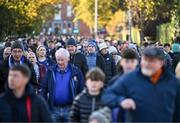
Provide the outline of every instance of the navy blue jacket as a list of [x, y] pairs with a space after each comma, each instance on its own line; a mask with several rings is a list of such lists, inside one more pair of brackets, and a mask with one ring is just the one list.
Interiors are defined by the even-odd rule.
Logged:
[[142, 74], [140, 69], [138, 69], [133, 72], [126, 74], [121, 77], [111, 86], [106, 89], [102, 97], [102, 102], [106, 105], [110, 106], [111, 107], [116, 107], [120, 106], [120, 103], [126, 98], [130, 98], [134, 100], [136, 105], [136, 109], [133, 111], [128, 111], [129, 116], [131, 117], [131, 121], [134, 122], [170, 122], [175, 121], [180, 122], [180, 85], [179, 81], [175, 78], [175, 76], [168, 71], [164, 72], [158, 81], [157, 84], [152, 84], [152, 83], [149, 77], [147, 77]]
[[0, 94], [0, 122], [28, 122], [28, 115], [26, 101], [27, 101], [27, 97], [29, 96], [31, 101], [31, 121], [34, 122], [52, 122], [51, 115], [47, 104], [43, 97], [36, 95], [36, 94], [33, 89], [33, 88], [29, 83], [26, 87], [24, 94], [21, 98], [16, 98], [12, 91], [12, 90], [7, 87], [5, 93], [4, 92], [1, 96]]
[[[51, 110], [53, 110], [54, 104], [53, 105], [54, 101], [54, 96], [55, 82], [56, 78], [55, 80], [55, 73], [56, 65], [52, 66], [47, 72], [47, 76], [46, 74], [44, 81], [41, 82], [40, 86], [41, 90], [40, 88], [40, 94], [46, 99]], [[70, 90], [73, 98], [83, 90], [84, 84], [84, 78], [81, 72], [78, 68], [73, 65], [70, 64], [71, 76], [70, 81], [69, 83], [70, 85], [69, 92]]]

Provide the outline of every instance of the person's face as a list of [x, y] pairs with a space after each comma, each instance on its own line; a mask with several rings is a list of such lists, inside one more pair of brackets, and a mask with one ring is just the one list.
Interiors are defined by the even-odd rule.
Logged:
[[33, 52], [31, 48], [28, 48], [28, 52]]
[[37, 44], [37, 40], [33, 39], [33, 45], [36, 45]]
[[23, 87], [25, 87], [28, 81], [28, 78], [23, 75], [20, 71], [17, 71], [13, 70], [15, 71], [10, 70], [9, 72], [8, 79], [8, 84], [9, 88], [13, 90], [17, 90]]
[[141, 65], [142, 73], [147, 76], [151, 76], [157, 72], [157, 71], [163, 67], [164, 61], [157, 58], [152, 58], [144, 56], [142, 56], [141, 63]]
[[107, 48], [105, 48], [101, 50], [101, 53], [105, 55], [105, 54], [109, 53], [108, 52]]
[[54, 49], [55, 48], [55, 44], [53, 43], [49, 43], [48, 46], [49, 48]]
[[170, 51], [170, 47], [169, 46], [165, 46], [164, 49], [168, 54]]
[[85, 46], [84, 44], [83, 49], [86, 53], [88, 50], [88, 46], [86, 45]]
[[122, 46], [122, 49], [120, 50], [124, 50], [123, 51], [129, 48], [127, 47], [129, 46], [128, 43], [124, 43]]
[[40, 52], [38, 53], [40, 57], [45, 57], [46, 55], [46, 48], [44, 47], [41, 47], [41, 49], [40, 47], [38, 51]]
[[72, 45], [68, 45], [67, 47], [67, 51], [68, 50], [70, 54], [74, 54], [76, 51], [76, 46]]
[[34, 54], [30, 52], [28, 55], [28, 60], [29, 58], [30, 62], [34, 64], [35, 62], [36, 64], [36, 58]]
[[93, 81], [90, 79], [89, 78], [86, 82], [87, 90], [88, 88], [89, 93], [94, 94], [99, 93], [103, 87], [104, 86], [103, 82], [99, 80], [100, 81]]
[[128, 73], [136, 69], [136, 67], [138, 64], [138, 60], [136, 59], [125, 59], [123, 58], [120, 62], [121, 65], [123, 69], [124, 73]]
[[90, 123], [100, 123], [95, 119], [94, 119], [89, 122]]
[[29, 42], [29, 46], [32, 46], [34, 44], [34, 40], [32, 38]]
[[122, 46], [123, 45], [118, 45], [117, 48], [119, 52], [121, 52]]
[[11, 53], [12, 56], [15, 61], [20, 61], [20, 60], [23, 55], [23, 50], [19, 48], [16, 48], [12, 50]]
[[112, 52], [111, 54], [113, 58], [114, 60], [117, 54], [116, 52]]
[[8, 47], [4, 49], [3, 55], [3, 59], [6, 59], [10, 54], [11, 56], [11, 47]]
[[69, 60], [70, 59], [65, 56], [61, 55], [62, 56], [56, 56], [56, 60], [58, 65], [61, 70], [65, 70], [67, 67]]
[[96, 51], [96, 50], [95, 46], [91, 45], [89, 45], [88, 48], [88, 52], [91, 53], [95, 53]]

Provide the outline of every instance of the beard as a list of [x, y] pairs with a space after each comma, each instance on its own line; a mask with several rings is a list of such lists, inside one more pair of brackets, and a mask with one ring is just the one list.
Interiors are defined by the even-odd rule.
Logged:
[[146, 68], [141, 68], [141, 71], [143, 75], [150, 77], [155, 73], [153, 70]]

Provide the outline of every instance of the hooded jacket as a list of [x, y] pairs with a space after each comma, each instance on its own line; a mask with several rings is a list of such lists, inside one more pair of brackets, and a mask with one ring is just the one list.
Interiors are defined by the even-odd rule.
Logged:
[[27, 122], [29, 121], [28, 116], [27, 106], [26, 101], [27, 103], [27, 97], [29, 97], [31, 105], [30, 107], [31, 111], [31, 117], [30, 121], [33, 122], [51, 122], [50, 112], [48, 108], [47, 104], [44, 99], [40, 96], [36, 95], [33, 89], [30, 85], [27, 85], [24, 95], [20, 98], [16, 98], [12, 91], [8, 88], [5, 93], [0, 96], [0, 122]]

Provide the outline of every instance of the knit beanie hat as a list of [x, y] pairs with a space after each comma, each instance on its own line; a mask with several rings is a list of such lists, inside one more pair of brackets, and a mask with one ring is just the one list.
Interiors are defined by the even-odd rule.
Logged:
[[89, 41], [87, 46], [91, 46], [89, 45], [96, 47], [97, 46], [95, 42], [90, 41], [90, 43]]
[[16, 48], [24, 50], [23, 44], [19, 41], [17, 41], [13, 42], [13, 44], [11, 46], [11, 50], [15, 49]]
[[66, 45], [71, 45], [76, 46], [77, 44], [75, 39], [74, 38], [70, 38], [69, 40], [68, 38]]
[[179, 53], [180, 51], [180, 45], [178, 43], [174, 43], [172, 46], [172, 49], [173, 53]]
[[111, 114], [111, 110], [107, 107], [105, 107], [101, 109], [92, 113], [89, 118], [89, 121], [91, 121], [95, 120], [99, 123], [111, 123], [112, 119]]

